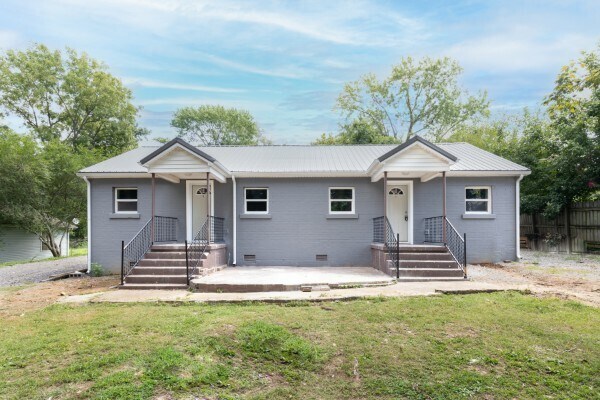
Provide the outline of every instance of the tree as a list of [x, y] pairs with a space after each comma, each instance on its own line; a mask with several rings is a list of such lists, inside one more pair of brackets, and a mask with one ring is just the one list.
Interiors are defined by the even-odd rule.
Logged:
[[139, 137], [147, 134], [147, 130], [139, 128], [136, 124], [137, 108], [132, 105], [132, 92], [123, 86], [122, 82], [107, 72], [107, 67], [84, 53], [80, 55], [70, 48], [63, 54], [59, 51], [52, 51], [40, 43], [24, 51], [9, 50], [0, 57], [0, 109], [18, 118], [34, 137], [44, 143], [61, 140], [75, 148], [98, 149], [106, 156], [113, 156], [135, 145]]
[[448, 58], [434, 59], [426, 57], [417, 62], [410, 57], [402, 59], [399, 64], [393, 66], [390, 76], [380, 81], [374, 74], [364, 75], [360, 80], [346, 84], [337, 101], [336, 107], [348, 121], [362, 119], [367, 121], [378, 130], [380, 135], [392, 137], [397, 140], [407, 140], [415, 134], [427, 135], [435, 141], [440, 141], [456, 128], [479, 116], [487, 116], [489, 103], [485, 93], [474, 96], [469, 95], [467, 91], [458, 86], [458, 77], [463, 72], [458, 63]]
[[335, 136], [331, 134], [327, 135], [323, 134], [317, 139], [312, 144], [319, 145], [360, 144], [387, 144], [398, 143], [396, 139], [390, 136], [382, 135], [376, 127], [363, 119], [358, 119], [342, 126], [339, 133]]
[[191, 107], [180, 108], [175, 113], [170, 125], [177, 129], [178, 136], [186, 139], [192, 143], [199, 145], [247, 145], [268, 144], [269, 142], [262, 134], [252, 115], [247, 111], [215, 105], [203, 105], [197, 108]]
[[0, 220], [7, 222], [36, 235], [49, 249], [55, 257], [61, 255], [61, 244], [65, 234], [72, 226], [75, 219], [86, 213], [86, 187], [74, 173], [97, 160], [97, 156], [92, 151], [86, 150], [76, 152], [70, 145], [55, 139], [42, 145], [31, 135], [21, 135], [4, 128], [0, 133]]

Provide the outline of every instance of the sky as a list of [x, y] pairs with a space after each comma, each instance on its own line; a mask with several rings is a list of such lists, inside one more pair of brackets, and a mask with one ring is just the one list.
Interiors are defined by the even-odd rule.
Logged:
[[245, 109], [252, 113], [266, 136], [276, 144], [307, 144], [325, 132], [335, 132], [343, 118], [334, 108], [336, 98], [346, 82], [357, 80], [363, 74], [373, 72], [383, 79], [403, 56], [453, 57], [465, 69], [460, 82], [471, 93], [487, 90], [494, 116], [519, 112], [523, 107], [538, 108], [544, 96], [550, 92], [559, 69], [585, 50], [593, 50], [600, 41], [600, 1], [460, 1], [255, 1], [228, 0], [210, 1], [156, 0], [0, 0], [0, 49], [24, 49], [36, 42], [57, 49], [72, 47], [106, 63], [110, 71], [132, 90], [136, 105], [141, 106], [140, 125], [150, 129], [153, 136], [173, 137], [177, 134], [170, 124], [173, 112], [180, 107], [213, 104]]

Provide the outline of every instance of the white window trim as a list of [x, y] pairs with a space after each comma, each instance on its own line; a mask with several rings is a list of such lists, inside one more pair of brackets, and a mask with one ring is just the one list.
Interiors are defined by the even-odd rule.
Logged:
[[[330, 215], [347, 214], [355, 214], [355, 187], [328, 187], [328, 199], [329, 197], [328, 206], [328, 211]], [[348, 190], [348, 189], [352, 191], [352, 199], [331, 199], [331, 190]], [[351, 202], [351, 211], [332, 211], [331, 208], [332, 202], [340, 202], [342, 201], [348, 202], [347, 201]]]
[[[139, 192], [138, 188], [128, 187], [115, 187], [114, 190], [114, 212], [117, 214], [138, 214], [139, 208], [139, 204], [138, 202], [139, 196]], [[133, 202], [138, 203], [138, 206], [136, 211], [119, 211], [118, 208], [118, 203], [120, 202]], [[135, 190], [138, 195], [135, 199], [118, 199], [117, 193], [121, 190]]]
[[[492, 214], [492, 186], [466, 186], [464, 195], [465, 197], [465, 214]], [[488, 199], [466, 199], [466, 191], [470, 189], [478, 190], [481, 189], [486, 189], [488, 192]], [[467, 211], [466, 204], [470, 201], [484, 201], [488, 203], [487, 211]]]
[[[263, 187], [244, 187], [244, 214], [268, 214], [270, 208], [269, 203], [269, 199], [270, 195], [269, 192], [269, 188]], [[247, 196], [247, 190], [266, 190], [267, 195], [265, 199], [247, 199], [246, 194]], [[266, 211], [248, 211], [248, 202], [266, 202]]]

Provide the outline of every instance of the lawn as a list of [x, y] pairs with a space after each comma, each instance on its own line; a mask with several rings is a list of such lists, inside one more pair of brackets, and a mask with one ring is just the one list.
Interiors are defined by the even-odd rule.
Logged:
[[246, 304], [207, 305], [199, 304], [90, 304], [78, 306], [56, 305], [0, 321], [0, 398], [33, 399], [130, 398], [285, 399], [442, 398], [598, 398], [600, 387], [600, 310], [569, 301], [537, 298], [516, 293], [476, 294], [475, 295], [362, 300], [330, 303]]

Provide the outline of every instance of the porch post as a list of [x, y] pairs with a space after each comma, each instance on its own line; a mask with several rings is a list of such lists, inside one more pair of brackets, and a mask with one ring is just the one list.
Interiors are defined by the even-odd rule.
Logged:
[[387, 217], [387, 177], [388, 173], [386, 170], [384, 173], [384, 198], [383, 205], [384, 207], [383, 214], [385, 218], [384, 219]]
[[206, 175], [207, 200], [207, 227], [208, 229], [207, 234], [207, 238], [208, 242], [206, 243], [210, 243], [211, 237], [211, 204], [210, 199], [211, 195], [210, 186], [209, 172], [207, 172]]
[[443, 216], [442, 223], [442, 235], [444, 244], [446, 244], [446, 192], [446, 171], [442, 172], [442, 177], [443, 205], [442, 212]]
[[151, 242], [154, 243], [155, 239], [155, 173], [152, 173], [152, 180], [151, 211], [151, 220], [152, 218], [151, 227]]

